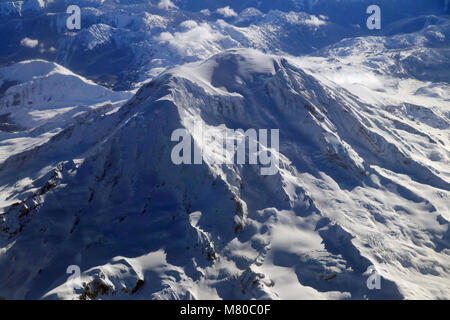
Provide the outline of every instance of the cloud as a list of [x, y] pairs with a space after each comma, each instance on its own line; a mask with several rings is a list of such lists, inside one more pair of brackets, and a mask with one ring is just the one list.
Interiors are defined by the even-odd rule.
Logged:
[[327, 23], [324, 18], [327, 18], [324, 16], [320, 15], [319, 18], [317, 16], [313, 15], [311, 15], [309, 19], [304, 20], [304, 23], [310, 25], [318, 27], [322, 25], [326, 25]]
[[27, 38], [22, 39], [20, 43], [23, 46], [27, 47], [32, 48], [36, 47], [39, 43], [39, 41], [38, 40], [34, 40], [26, 37]]
[[167, 10], [172, 9], [178, 9], [178, 7], [170, 0], [161, 0], [158, 4], [158, 8]]
[[198, 27], [198, 23], [193, 20], [187, 20], [185, 21], [181, 22], [179, 26], [184, 29], [192, 29]]
[[181, 26], [183, 30], [182, 32], [174, 32], [173, 34], [169, 32], [163, 32], [154, 38], [162, 44], [168, 45], [169, 49], [177, 54], [181, 57], [195, 57], [203, 59], [206, 58], [212, 54], [218, 52], [222, 46], [221, 42], [225, 40], [225, 36], [205, 23], [195, 24], [185, 21]]
[[225, 6], [227, 7], [217, 9], [216, 11], [217, 13], [222, 15], [226, 18], [233, 17], [237, 16], [237, 14], [233, 9], [228, 6]]
[[199, 12], [206, 16], [209, 16], [211, 13], [212, 12], [208, 9], [204, 9]]

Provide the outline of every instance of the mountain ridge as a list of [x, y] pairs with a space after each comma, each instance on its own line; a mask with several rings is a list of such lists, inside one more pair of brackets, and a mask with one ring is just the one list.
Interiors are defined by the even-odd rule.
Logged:
[[[11, 161], [39, 190], [33, 200], [40, 203], [37, 212], [26, 197], [30, 190], [14, 191], [7, 196], [22, 200], [2, 214], [2, 227], [15, 232], [14, 225], [23, 226], [16, 234], [3, 233], [2, 246], [12, 242], [2, 256], [0, 281], [15, 289], [12, 293], [0, 288], [0, 295], [10, 298], [159, 298], [179, 299], [220, 298], [227, 299], [260, 298], [282, 299], [297, 298], [392, 298], [445, 297], [448, 250], [448, 219], [442, 211], [449, 188], [449, 180], [430, 172], [421, 164], [408, 158], [408, 163], [402, 163], [406, 155], [391, 139], [390, 132], [377, 130], [376, 116], [369, 106], [349, 91], [325, 84], [319, 77], [304, 71], [293, 60], [248, 49], [232, 49], [204, 61], [178, 67], [162, 74], [143, 86], [123, 107], [108, 115], [100, 115], [64, 130], [39, 150], [33, 151], [33, 160]], [[208, 156], [202, 165], [174, 165], [170, 158], [170, 136], [174, 129], [185, 128], [199, 145], [195, 124], [200, 122], [210, 134], [229, 128], [280, 128], [279, 172], [273, 176], [261, 177], [257, 165], [216, 164]], [[374, 264], [382, 277], [382, 290], [368, 291], [366, 269]], [[77, 289], [64, 273], [69, 264], [81, 265], [83, 287]], [[2, 165], [0, 177], [3, 186], [16, 168]], [[45, 178], [41, 172], [56, 160], [65, 164]], [[214, 156], [217, 145], [203, 141], [204, 153]], [[6, 259], [16, 259], [15, 271], [10, 270]], [[413, 181], [405, 186], [404, 169]], [[36, 239], [44, 240], [41, 248], [33, 244]], [[417, 188], [422, 188], [427, 197], [421, 196]], [[83, 140], [83, 147], [73, 147]]]

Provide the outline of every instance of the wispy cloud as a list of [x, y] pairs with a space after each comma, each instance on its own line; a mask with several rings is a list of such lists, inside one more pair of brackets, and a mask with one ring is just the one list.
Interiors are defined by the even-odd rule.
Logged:
[[225, 18], [237, 16], [237, 14], [233, 9], [228, 6], [225, 6], [227, 7], [217, 9], [216, 12], [219, 14], [223, 15]]
[[36, 47], [39, 43], [39, 41], [37, 40], [31, 39], [27, 37], [26, 37], [22, 39], [20, 43], [21, 45], [27, 47], [32, 48]]
[[167, 10], [172, 9], [178, 9], [178, 7], [170, 0], [161, 0], [158, 4], [158, 8]]

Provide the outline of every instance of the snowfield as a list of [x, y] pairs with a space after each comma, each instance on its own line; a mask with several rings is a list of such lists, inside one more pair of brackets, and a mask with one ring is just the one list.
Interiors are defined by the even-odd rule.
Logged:
[[[234, 15], [228, 10], [195, 13], [184, 11], [181, 3], [164, 8], [131, 0], [126, 5], [142, 14], [134, 16], [124, 11], [114, 13], [113, 1], [92, 1], [86, 17], [97, 16], [110, 24], [95, 23], [79, 32], [58, 39], [59, 63], [36, 59], [13, 63], [0, 69], [0, 297], [8, 299], [450, 299], [450, 99], [449, 48], [450, 26], [447, 16], [433, 16], [419, 29], [406, 33], [407, 26], [423, 23], [422, 17], [391, 25], [390, 35], [355, 35], [353, 27], [337, 25], [328, 18], [302, 12], [244, 10]], [[221, 158], [234, 158], [236, 149], [222, 155], [223, 143], [212, 137], [229, 129], [279, 129], [279, 151], [266, 146], [277, 160], [275, 175], [261, 175], [261, 165], [223, 163]], [[205, 155], [202, 164], [174, 164], [170, 155], [176, 143], [170, 138], [176, 129], [185, 129]], [[115, 79], [114, 91], [91, 80], [117, 72], [124, 72]], [[368, 284], [376, 272], [380, 277], [380, 288], [371, 290]], [[130, 60], [114, 50], [133, 47]], [[0, 6], [1, 10], [19, 10], [18, 4]], [[101, 60], [118, 62], [97, 70]], [[158, 9], [151, 14], [140, 10], [148, 5]], [[50, 1], [41, 1], [38, 10], [44, 10]], [[297, 5], [306, 8], [306, 2], [296, 1]], [[108, 51], [108, 57], [93, 54]], [[80, 268], [80, 277], [70, 277]], [[138, 91], [116, 90], [139, 87]], [[65, 66], [80, 70], [78, 75]], [[313, 7], [324, 2], [308, 2]]]
[[6, 158], [42, 144], [50, 138], [78, 119], [85, 118], [90, 114], [108, 111], [118, 107], [132, 96], [132, 92], [115, 92], [100, 86], [80, 76], [57, 64], [41, 60], [23, 61], [0, 69], [0, 161], [3, 162]]
[[[251, 49], [230, 50], [205, 61], [170, 70], [146, 85], [118, 112], [70, 127], [42, 146], [21, 154], [20, 161], [5, 160], [0, 177], [4, 182], [18, 172], [24, 172], [15, 180], [23, 184], [22, 190], [2, 190], [3, 197], [16, 201], [2, 216], [3, 242], [14, 241], [3, 254], [1, 281], [18, 291], [9, 293], [11, 298], [76, 298], [84, 294], [101, 295], [113, 298], [280, 298], [446, 298], [448, 285], [448, 263], [449, 177], [421, 159], [419, 151], [431, 149], [448, 163], [448, 125], [428, 131], [413, 130], [409, 119], [402, 117], [403, 106], [397, 104], [399, 115], [386, 117], [387, 110], [369, 104], [349, 91], [325, 83], [281, 57], [265, 55]], [[202, 121], [205, 126], [236, 128], [280, 128], [280, 169], [275, 176], [261, 176], [255, 166], [206, 164], [177, 166], [170, 161], [170, 133], [180, 126], [194, 133], [194, 122]], [[73, 282], [66, 282], [67, 274], [55, 272], [71, 264], [82, 264], [85, 289], [76, 289]], [[366, 270], [373, 264], [383, 278], [381, 290], [369, 291], [366, 286]], [[43, 170], [57, 161], [59, 166], [42, 177]], [[206, 153], [214, 154], [214, 143], [204, 147]], [[131, 295], [140, 280], [146, 283]], [[425, 106], [429, 115], [440, 116]], [[9, 259], [21, 259], [11, 266]], [[448, 119], [442, 116], [441, 121], [448, 124]], [[36, 290], [22, 291], [25, 286]], [[79, 145], [82, 136], [85, 144]]]

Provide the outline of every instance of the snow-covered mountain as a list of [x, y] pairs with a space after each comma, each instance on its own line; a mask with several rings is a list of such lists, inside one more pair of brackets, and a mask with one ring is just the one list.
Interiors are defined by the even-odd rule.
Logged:
[[30, 148], [38, 146], [72, 124], [93, 114], [104, 113], [117, 108], [132, 96], [132, 92], [115, 92], [100, 86], [80, 76], [57, 64], [41, 60], [33, 60], [19, 63], [0, 69], [0, 161]]
[[[247, 298], [446, 298], [448, 293], [448, 220], [450, 187], [448, 167], [448, 118], [425, 106], [403, 105], [375, 106], [332, 83], [305, 72], [298, 66], [303, 62], [262, 54], [249, 48], [221, 53], [205, 61], [179, 67], [164, 73], [142, 87], [132, 99], [117, 112], [74, 125], [40, 147], [12, 157], [3, 163], [0, 177], [2, 186], [13, 179], [19, 187], [2, 189], [5, 211], [2, 215], [2, 269], [0, 295], [12, 298]], [[199, 123], [209, 132], [226, 129], [280, 128], [279, 172], [272, 176], [261, 176], [257, 165], [216, 165], [217, 144], [204, 141], [205, 162], [201, 165], [175, 165], [171, 160], [171, 133], [178, 128], [188, 129], [197, 144], [203, 143], [195, 133]], [[373, 264], [383, 278], [381, 289], [371, 291], [366, 288], [366, 270]], [[63, 271], [70, 264], [81, 265], [84, 288], [78, 290]], [[441, 171], [417, 154], [432, 149], [434, 161], [442, 164]], [[432, 115], [442, 126], [430, 130], [426, 122]]]
[[[84, 10], [86, 27], [80, 32], [62, 37], [55, 45], [57, 61], [76, 70], [83, 69], [87, 75], [98, 81], [103, 81], [107, 84], [111, 74], [117, 75], [112, 79], [126, 88], [130, 88], [130, 84], [147, 80], [161, 73], [165, 68], [188, 62], [199, 61], [224, 50], [236, 47], [251, 47], [266, 51], [282, 51], [294, 54], [309, 52], [342, 39], [346, 35], [350, 36], [358, 33], [358, 28], [341, 26], [306, 13], [273, 11], [266, 14], [256, 11], [249, 15], [249, 10], [245, 10], [238, 16], [231, 20], [218, 15], [180, 11], [153, 9], [141, 6], [126, 7], [126, 12], [118, 15], [115, 9], [109, 6], [102, 7], [96, 10]], [[110, 64], [104, 64], [105, 60], [115, 62]]]
[[[0, 299], [450, 299], [450, 77], [450, 24], [441, 1], [379, 1], [383, 10], [383, 30], [364, 30], [366, 0], [324, 1], [217, 1], [195, 0], [180, 1], [106, 0], [52, 1], [0, 1], [0, 32], [11, 35], [0, 40], [0, 184]], [[262, 175], [266, 164], [237, 164], [239, 148], [224, 149], [229, 141], [238, 144], [246, 132], [278, 129], [279, 147], [248, 135], [258, 148], [246, 148], [248, 160], [270, 152], [274, 174]], [[174, 133], [181, 129], [193, 139], [192, 153], [202, 149], [203, 161], [197, 164], [177, 164], [173, 162]], [[82, 30], [69, 32], [65, 28], [67, 3], [82, 6]], [[374, 271], [382, 278], [379, 289], [370, 289], [367, 284]], [[80, 279], [70, 276], [79, 267]], [[226, 141], [217, 138], [227, 133]]]
[[[56, 1], [30, 0], [28, 7], [33, 3], [35, 10], [21, 11], [15, 16], [8, 15], [5, 8], [5, 19], [0, 20], [0, 33], [10, 35], [0, 41], [0, 65], [37, 58], [54, 61], [98, 83], [120, 90], [138, 88], [137, 84], [152, 78], [168, 67], [205, 59], [224, 50], [236, 47], [250, 47], [270, 53], [284, 52], [297, 56], [301, 54], [310, 53], [348, 37], [415, 31], [423, 27], [424, 22], [417, 17], [445, 14], [444, 4], [439, 1], [415, 0], [413, 6], [410, 0], [380, 1], [383, 11], [383, 30], [370, 31], [365, 28], [367, 16], [366, 9], [370, 2], [365, 0], [325, 1], [299, 1], [295, 0], [277, 1], [160, 1], [138, 0], [131, 1], [63, 0]], [[66, 30], [66, 7], [74, 4], [81, 6], [82, 30]], [[26, 4], [20, 1], [8, 1], [3, 5], [8, 8], [22, 8]], [[20, 45], [27, 38], [38, 41], [37, 45], [32, 47]], [[397, 25], [402, 21], [406, 25], [401, 28]]]

